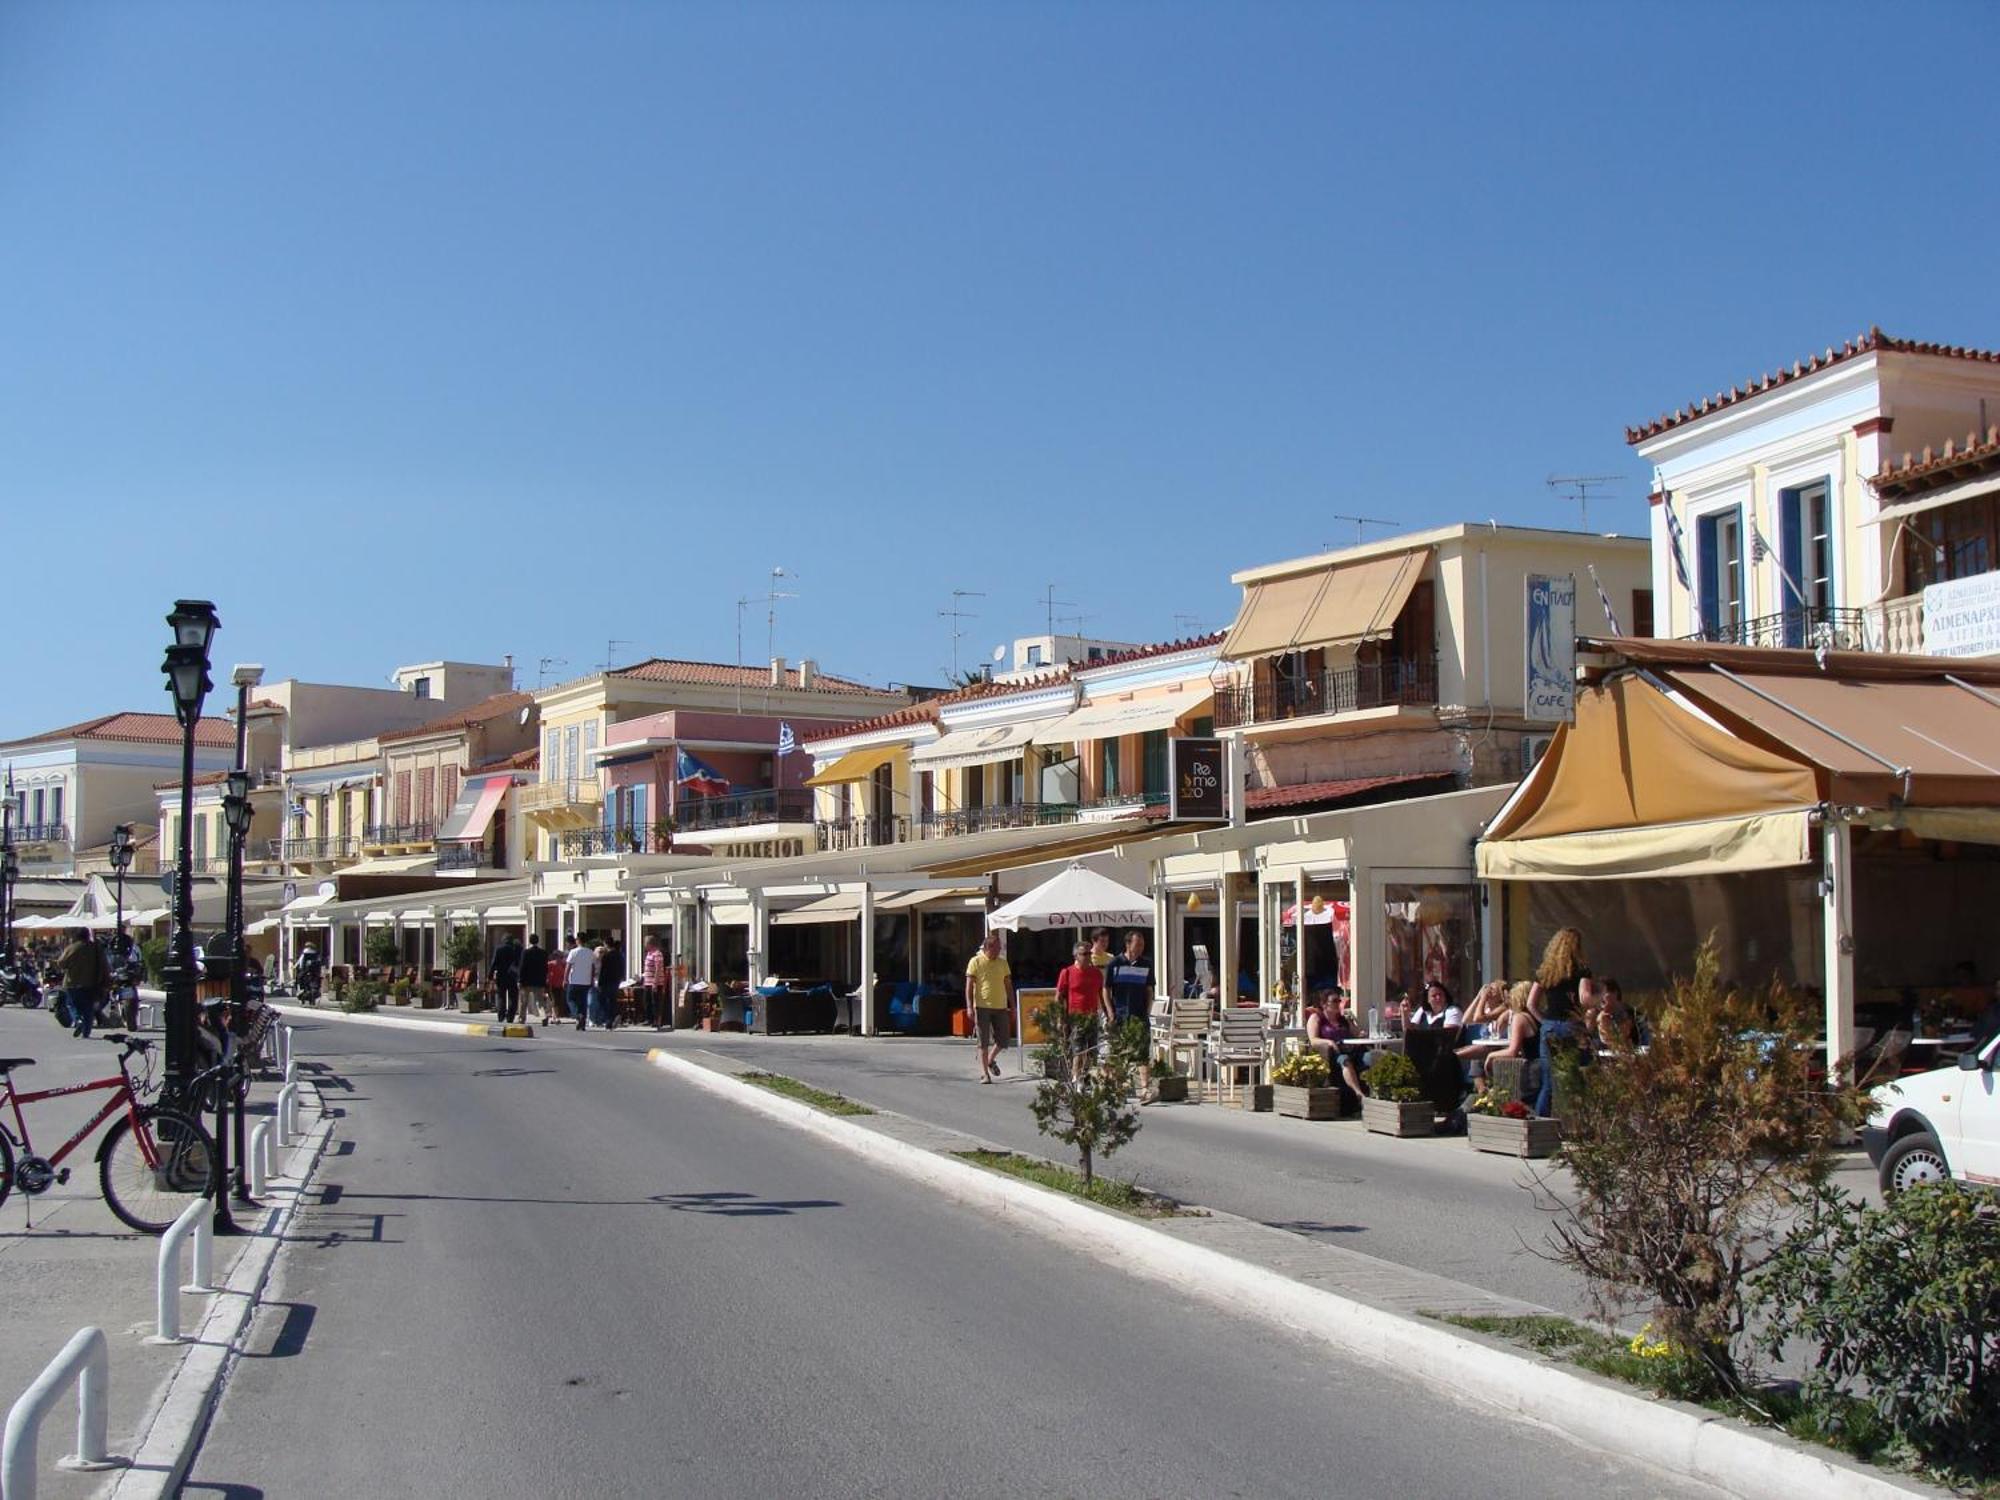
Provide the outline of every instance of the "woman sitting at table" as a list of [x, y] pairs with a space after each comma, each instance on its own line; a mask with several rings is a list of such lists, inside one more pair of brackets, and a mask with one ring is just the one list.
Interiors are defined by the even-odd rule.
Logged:
[[1539, 1023], [1528, 1005], [1532, 984], [1521, 980], [1506, 991], [1506, 1018], [1492, 1029], [1487, 1040], [1499, 1037], [1504, 1044], [1496, 1049], [1481, 1043], [1458, 1048], [1457, 1055], [1468, 1062], [1471, 1079], [1475, 1084], [1483, 1079], [1492, 1061], [1499, 1058], [1530, 1059], [1535, 1058]]
[[1403, 1016], [1405, 1027], [1434, 1027], [1459, 1025], [1462, 1019], [1462, 1011], [1453, 1003], [1449, 988], [1441, 981], [1431, 980], [1424, 985], [1420, 999], [1414, 1000], [1407, 998], [1403, 1001]]
[[1622, 988], [1616, 978], [1606, 977], [1594, 981], [1596, 1004], [1592, 1028], [1599, 1050], [1613, 1053], [1630, 1052], [1643, 1043], [1642, 1025], [1623, 997]]
[[1325, 1058], [1331, 1076], [1339, 1077], [1357, 1100], [1364, 1095], [1364, 1089], [1353, 1057], [1341, 1049], [1341, 1043], [1356, 1039], [1356, 1030], [1342, 1005], [1338, 988], [1319, 991], [1313, 1004], [1306, 1012], [1305, 1024], [1307, 1045]]
[[1504, 981], [1494, 980], [1483, 985], [1465, 1009], [1462, 1020], [1461, 1041], [1468, 1043], [1492, 1036], [1498, 1036], [1507, 1016], [1507, 986]]

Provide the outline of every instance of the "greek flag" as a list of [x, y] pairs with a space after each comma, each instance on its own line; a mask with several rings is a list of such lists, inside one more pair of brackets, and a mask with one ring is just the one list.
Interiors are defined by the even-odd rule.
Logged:
[[1779, 572], [1800, 608], [1807, 607], [1808, 602], [1797, 580], [1765, 538], [1754, 515], [1750, 519], [1753, 561], [1760, 563], [1770, 556], [1776, 561]]
[[1698, 598], [1686, 562], [1684, 533], [1674, 509], [1671, 492], [1664, 492], [1662, 501], [1670, 543], [1670, 558], [1678, 581], [1689, 597], [1691, 617], [1696, 635], [1706, 630], [1701, 617]]
[[1613, 636], [1622, 636], [1624, 633], [1607, 592], [1601, 582], [1594, 564], [1588, 564], [1588, 569], [1600, 603]]
[[797, 748], [796, 738], [790, 723], [781, 721], [776, 752], [777, 756], [781, 758], [793, 753]]

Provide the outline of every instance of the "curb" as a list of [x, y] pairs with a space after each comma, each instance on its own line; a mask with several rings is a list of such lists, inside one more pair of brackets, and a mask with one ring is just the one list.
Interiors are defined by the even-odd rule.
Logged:
[[1947, 1492], [1860, 1467], [1838, 1454], [1734, 1423], [1698, 1407], [1639, 1394], [1623, 1384], [1520, 1353], [1510, 1345], [1389, 1311], [1293, 1280], [1280, 1273], [1156, 1232], [1144, 1223], [904, 1142], [738, 1080], [658, 1047], [646, 1054], [652, 1066], [938, 1190], [956, 1201], [990, 1210], [1212, 1304], [1313, 1338], [1416, 1379], [1462, 1401], [1536, 1423], [1580, 1444], [1706, 1483], [1749, 1500], [1888, 1500], [1915, 1495], [1943, 1497]]
[[235, 1260], [153, 1410], [148, 1415], [130, 1466], [100, 1493], [107, 1500], [156, 1500], [177, 1493], [197, 1452], [285, 1240], [285, 1236], [330, 1139], [334, 1122], [317, 1085], [313, 1087], [321, 1117], [304, 1142], [293, 1148], [279, 1179], [267, 1184], [266, 1199], [292, 1179], [290, 1201], [268, 1208], [256, 1233]]
[[407, 1030], [432, 1030], [457, 1035], [514, 1038], [531, 1038], [537, 1035], [534, 1026], [521, 1023], [472, 1023], [415, 1017], [386, 1017], [366, 1013], [350, 1014], [339, 1010], [285, 1005], [272, 1007], [290, 1019], [316, 1018], [346, 1023], [384, 1026]]

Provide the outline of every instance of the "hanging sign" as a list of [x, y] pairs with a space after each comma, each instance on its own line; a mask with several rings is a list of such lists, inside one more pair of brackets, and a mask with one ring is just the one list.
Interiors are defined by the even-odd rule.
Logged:
[[1573, 575], [1530, 575], [1526, 577], [1524, 718], [1532, 721], [1567, 722], [1574, 718], [1575, 688], [1575, 623], [1576, 581]]
[[1226, 792], [1224, 747], [1221, 739], [1212, 737], [1177, 737], [1170, 740], [1170, 779], [1168, 816], [1171, 820], [1226, 823], [1228, 819]]

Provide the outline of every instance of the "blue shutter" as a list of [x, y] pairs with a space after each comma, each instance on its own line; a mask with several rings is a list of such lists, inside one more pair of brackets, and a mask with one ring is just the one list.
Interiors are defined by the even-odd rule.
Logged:
[[1696, 522], [1697, 546], [1697, 584], [1701, 619], [1705, 632], [1714, 632], [1719, 622], [1720, 562], [1718, 550], [1717, 515], [1703, 515]]
[[[1780, 493], [1779, 520], [1779, 558], [1785, 575], [1803, 585], [1803, 522], [1800, 490], [1788, 489]], [[1791, 583], [1782, 576], [1778, 584], [1784, 624], [1783, 640], [1786, 646], [1795, 648], [1804, 645], [1807, 605], [1794, 591]]]

